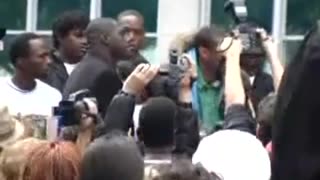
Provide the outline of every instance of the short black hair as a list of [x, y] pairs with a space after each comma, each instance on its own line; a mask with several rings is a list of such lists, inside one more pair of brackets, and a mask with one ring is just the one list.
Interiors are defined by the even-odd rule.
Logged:
[[143, 107], [140, 112], [139, 119], [139, 135], [144, 144], [148, 148], [156, 148], [168, 146], [173, 145], [174, 137], [174, 123], [176, 116], [177, 108], [175, 103], [171, 99], [164, 97], [155, 97], [149, 99]]
[[120, 12], [117, 18], [119, 20], [124, 17], [127, 16], [134, 16], [140, 19], [144, 22], [144, 18], [142, 14], [138, 11], [133, 9], [129, 9], [129, 10], [122, 11], [121, 14]]
[[168, 165], [162, 165], [151, 167], [150, 166], [150, 170], [152, 170], [158, 173], [148, 173], [148, 171], [145, 175], [145, 179], [152, 180], [177, 180], [175, 179], [184, 180], [219, 180], [222, 178], [219, 178], [216, 174], [212, 173], [211, 174], [200, 164], [193, 165], [190, 159], [177, 159], [170, 164]]
[[68, 35], [68, 34], [71, 30], [78, 29], [85, 30], [90, 21], [88, 16], [83, 13], [82, 11], [77, 10], [73, 10], [71, 11], [67, 11], [63, 13], [55, 19], [52, 26], [53, 36], [53, 44], [55, 48], [58, 48], [59, 46], [58, 37], [62, 37], [62, 38]]
[[195, 47], [199, 47], [201, 46], [207, 48], [216, 48], [222, 41], [225, 35], [224, 30], [215, 25], [210, 25], [212, 26], [206, 26], [201, 28], [194, 36], [192, 46]]
[[122, 132], [114, 131], [100, 137], [90, 144], [85, 153], [83, 158], [81, 172], [81, 180], [90, 180], [101, 179], [116, 180], [121, 179], [142, 180], [144, 172], [144, 165], [143, 158], [139, 149], [137, 145], [133, 139], [124, 135]]
[[40, 36], [33, 33], [24, 33], [17, 36], [11, 45], [9, 52], [10, 59], [12, 64], [15, 66], [18, 58], [24, 58], [29, 56], [30, 50], [31, 49], [30, 44], [30, 40], [42, 38]]
[[86, 34], [87, 40], [91, 48], [93, 44], [95, 44], [101, 41], [101, 37], [102, 35], [106, 36], [110, 36], [114, 30], [117, 26], [117, 22], [115, 19], [111, 18], [96, 18], [89, 23], [86, 29]]

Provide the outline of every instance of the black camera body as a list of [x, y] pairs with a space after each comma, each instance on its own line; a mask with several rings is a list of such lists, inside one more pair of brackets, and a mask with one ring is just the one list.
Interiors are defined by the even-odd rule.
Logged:
[[92, 96], [91, 95], [90, 91], [86, 89], [83, 90], [80, 90], [72, 94], [68, 97], [68, 99], [60, 101], [59, 105], [58, 107], [54, 107], [54, 116], [58, 116], [59, 118], [59, 127], [71, 126], [75, 125], [79, 125], [82, 115], [87, 112], [90, 111], [89, 103], [88, 105], [88, 100], [94, 103], [95, 107], [97, 104], [96, 99]]
[[233, 19], [234, 20], [236, 25], [235, 30], [237, 30], [240, 34], [239, 36], [242, 42], [243, 48], [242, 56], [243, 55], [265, 55], [265, 52], [263, 47], [261, 38], [257, 32], [257, 28], [260, 28], [255, 23], [251, 22], [248, 21], [248, 13], [246, 4], [246, 0], [227, 0], [227, 1], [224, 8], [226, 13], [230, 14]]

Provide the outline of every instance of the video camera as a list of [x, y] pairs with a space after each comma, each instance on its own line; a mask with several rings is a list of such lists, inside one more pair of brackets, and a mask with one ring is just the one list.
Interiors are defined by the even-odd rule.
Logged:
[[227, 1], [224, 8], [226, 13], [230, 14], [233, 19], [234, 20], [236, 25], [235, 29], [239, 31], [240, 35], [239, 36], [242, 42], [243, 47], [243, 51], [242, 54], [247, 55], [265, 55], [265, 52], [262, 43], [260, 35], [257, 31], [258, 25], [248, 21], [248, 13], [246, 4], [246, 0], [227, 0]]
[[[147, 93], [149, 97], [154, 97], [165, 96], [175, 100], [178, 98], [179, 86], [182, 77], [187, 68], [187, 67], [183, 66], [181, 62], [181, 58], [177, 50], [173, 49], [169, 53], [169, 63], [162, 66], [160, 68], [159, 74], [154, 78], [146, 88]], [[116, 70], [118, 75], [120, 79], [124, 81], [133, 71], [139, 64], [129, 60], [124, 60], [117, 63]]]
[[98, 113], [96, 109], [97, 109], [97, 103], [96, 98], [94, 98], [91, 94], [89, 90], [85, 89], [76, 92], [70, 95], [68, 99], [60, 101], [59, 105], [58, 107], [54, 107], [54, 116], [58, 116], [59, 118], [59, 127], [62, 127], [75, 125], [79, 125], [83, 114], [85, 114], [92, 117], [96, 120]]

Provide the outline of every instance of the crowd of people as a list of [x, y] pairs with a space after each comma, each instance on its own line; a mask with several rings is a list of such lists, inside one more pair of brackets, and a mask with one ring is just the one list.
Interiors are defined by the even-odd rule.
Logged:
[[[117, 19], [107, 17], [90, 20], [82, 11], [68, 11], [58, 16], [52, 24], [52, 43], [48, 42], [42, 37], [33, 33], [25, 33], [18, 36], [11, 45], [9, 57], [15, 70], [12, 77], [0, 79], [1, 88], [0, 93], [0, 180], [210, 180], [314, 180], [319, 176], [317, 135], [315, 114], [320, 101], [316, 95], [319, 86], [311, 79], [317, 75], [318, 53], [320, 46], [319, 28], [315, 27], [307, 36], [296, 58], [284, 69], [278, 53], [278, 44], [259, 26], [249, 22], [243, 24], [231, 33], [226, 33], [214, 25], [203, 27], [195, 32], [180, 34], [174, 39], [171, 46], [178, 57], [178, 65], [152, 65], [139, 53], [143, 48], [145, 35], [144, 18], [137, 10], [125, 10], [119, 14]], [[95, 102], [89, 113], [80, 114], [78, 121], [61, 124], [61, 118], [54, 118], [54, 108], [80, 90], [89, 90]], [[241, 35], [247, 29], [255, 29], [262, 44], [263, 53], [245, 54]], [[271, 73], [265, 73], [264, 64], [270, 64]]]

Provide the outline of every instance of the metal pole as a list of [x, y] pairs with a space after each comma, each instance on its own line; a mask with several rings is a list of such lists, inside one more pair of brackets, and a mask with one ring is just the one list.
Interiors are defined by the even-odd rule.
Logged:
[[26, 31], [33, 32], [35, 32], [37, 28], [38, 6], [38, 0], [27, 0], [27, 4], [26, 19]]

